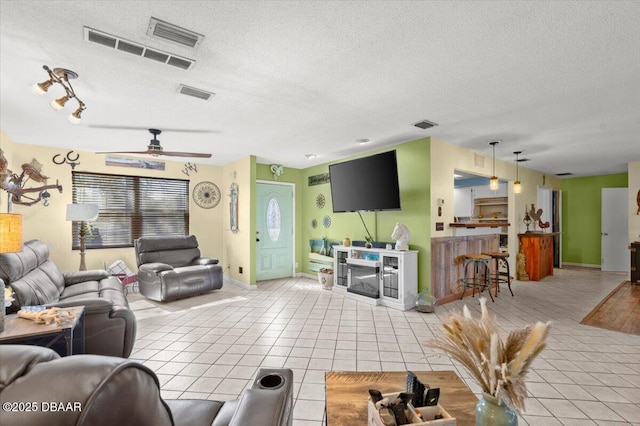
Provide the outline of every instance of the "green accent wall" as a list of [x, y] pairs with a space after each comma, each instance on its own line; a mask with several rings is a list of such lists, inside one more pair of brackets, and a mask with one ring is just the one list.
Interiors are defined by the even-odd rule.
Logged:
[[[285, 173], [277, 180], [296, 183], [296, 254], [300, 272], [315, 274], [309, 267], [308, 256], [310, 252], [309, 240], [325, 237], [332, 242], [341, 242], [346, 236], [353, 240], [363, 240], [366, 233], [357, 213], [333, 213], [329, 183], [308, 186], [308, 177], [328, 173], [329, 164], [336, 163], [393, 150], [397, 150], [399, 182], [401, 195], [401, 211], [377, 212], [366, 212], [361, 214], [369, 230], [376, 241], [394, 242], [390, 236], [397, 222], [405, 224], [411, 232], [410, 248], [419, 251], [418, 284], [419, 290], [429, 288], [430, 278], [430, 187], [430, 138], [425, 138], [395, 146], [371, 151], [363, 154], [300, 170], [285, 168]], [[269, 165], [257, 164], [257, 180], [273, 180]], [[325, 204], [322, 208], [317, 207], [316, 202], [318, 195], [324, 196]], [[329, 227], [323, 227], [323, 220], [327, 216], [331, 222]], [[312, 222], [315, 218], [318, 227], [312, 228]]]
[[601, 265], [601, 188], [628, 188], [628, 173], [619, 174], [563, 179], [562, 184], [562, 215], [563, 219], [562, 228], [563, 232], [562, 239], [562, 256], [563, 262], [590, 265]]

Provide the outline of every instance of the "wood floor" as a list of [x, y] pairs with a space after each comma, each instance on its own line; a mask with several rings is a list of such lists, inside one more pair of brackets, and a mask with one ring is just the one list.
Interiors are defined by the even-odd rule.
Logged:
[[640, 285], [631, 283], [627, 281], [624, 282], [614, 290], [587, 315], [581, 322], [582, 324], [630, 334], [640, 335]]

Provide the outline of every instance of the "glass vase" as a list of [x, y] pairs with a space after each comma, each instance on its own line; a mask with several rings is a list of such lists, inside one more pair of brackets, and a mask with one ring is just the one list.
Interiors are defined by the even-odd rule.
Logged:
[[497, 398], [484, 392], [482, 397], [476, 405], [476, 417], [475, 426], [518, 426], [518, 421], [517, 416], [515, 412], [505, 404]]
[[435, 309], [436, 304], [436, 300], [431, 294], [430, 289], [422, 291], [418, 294], [416, 302], [416, 309], [418, 312], [429, 313], [433, 313]]

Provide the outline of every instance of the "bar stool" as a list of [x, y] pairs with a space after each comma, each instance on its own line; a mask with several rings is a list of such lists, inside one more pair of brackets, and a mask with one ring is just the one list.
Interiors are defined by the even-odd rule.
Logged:
[[500, 288], [500, 283], [507, 283], [509, 290], [513, 298], [514, 295], [511, 289], [511, 280], [509, 264], [507, 260], [509, 253], [503, 252], [487, 252], [482, 254], [492, 257], [490, 258], [495, 261], [495, 275], [494, 275], [496, 286], [495, 294], [497, 298]]
[[[480, 293], [487, 287], [489, 295], [492, 301], [494, 301], [491, 291], [490, 266], [491, 256], [483, 254], [468, 254], [464, 256], [464, 276], [463, 280], [464, 288], [460, 299], [462, 299], [468, 287], [472, 287], [472, 297], [474, 297], [476, 288], [478, 288]], [[473, 277], [469, 278], [469, 266], [473, 265]], [[484, 266], [484, 274], [481, 273]]]

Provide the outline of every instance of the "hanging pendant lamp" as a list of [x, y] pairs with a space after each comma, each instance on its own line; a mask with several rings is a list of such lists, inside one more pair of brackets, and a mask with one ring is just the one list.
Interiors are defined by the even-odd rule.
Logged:
[[519, 180], [519, 175], [518, 168], [519, 158], [518, 156], [523, 152], [521, 151], [515, 151], [514, 153], [516, 156], [516, 180], [514, 183], [514, 193], [518, 194], [522, 192], [522, 185], [520, 181]]
[[489, 189], [492, 191], [497, 191], [499, 188], [499, 181], [495, 171], [495, 145], [499, 143], [501, 141], [493, 141], [495, 142], [490, 142], [490, 146], [491, 144], [493, 148], [493, 174], [490, 179]]

